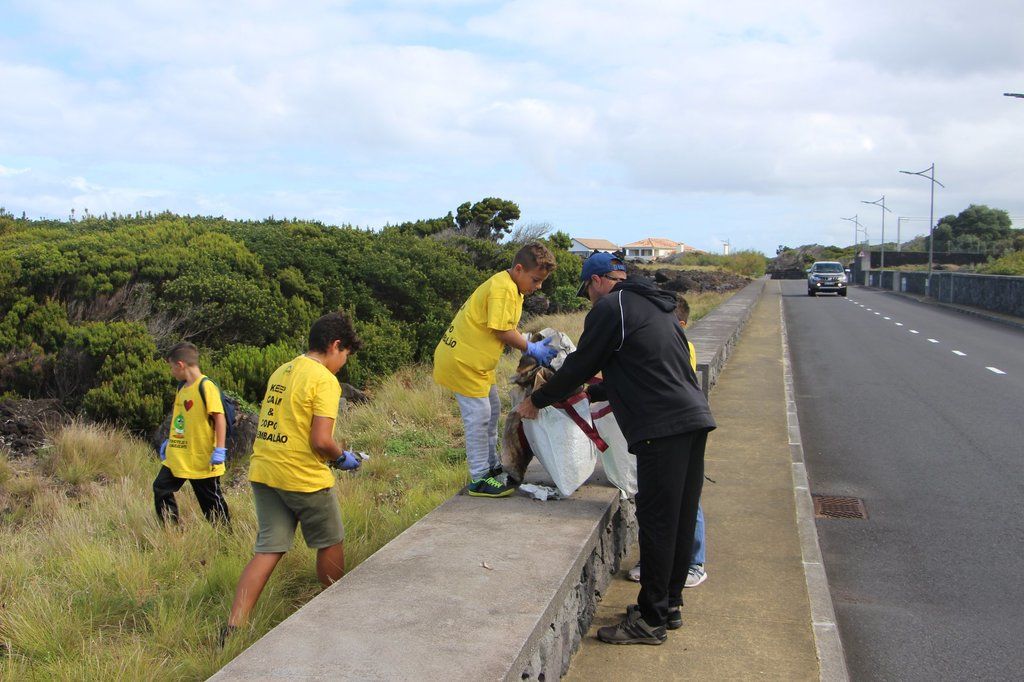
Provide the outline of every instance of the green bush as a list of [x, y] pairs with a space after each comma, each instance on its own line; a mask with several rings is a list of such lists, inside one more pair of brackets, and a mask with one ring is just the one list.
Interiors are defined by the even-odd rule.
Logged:
[[587, 301], [581, 297], [577, 295], [578, 288], [578, 284], [574, 286], [562, 286], [555, 289], [550, 296], [550, 300], [555, 308], [549, 312], [565, 312], [583, 309], [587, 305]]
[[80, 367], [79, 385], [87, 387], [81, 401], [82, 410], [90, 418], [115, 422], [137, 431], [143, 431], [158, 423], [173, 400], [174, 384], [165, 361], [157, 359], [157, 348], [143, 324], [119, 322], [105, 323], [89, 323], [73, 328], [69, 336], [67, 346], [60, 352]]
[[684, 265], [712, 266], [749, 277], [759, 277], [764, 275], [767, 265], [767, 259], [765, 255], [757, 251], [745, 250], [726, 255], [689, 252], [678, 258], [673, 259], [674, 262]]
[[1024, 276], [1024, 251], [1015, 251], [1006, 254], [1001, 257], [990, 262], [986, 265], [979, 268], [979, 272], [987, 274]]
[[387, 376], [399, 368], [413, 362], [415, 349], [413, 341], [400, 323], [393, 321], [380, 319], [373, 322], [355, 321], [356, 330], [363, 342], [363, 348], [351, 357], [342, 376], [349, 382], [357, 386], [364, 386], [373, 378]]
[[[19, 219], [0, 212], [0, 393], [25, 396], [60, 395], [65, 407], [136, 428], [169, 403], [174, 383], [158, 353], [184, 338], [200, 345], [212, 360], [202, 366], [216, 381], [249, 401], [259, 401], [271, 371], [303, 348], [310, 324], [324, 313], [341, 309], [351, 312], [368, 343], [353, 361], [350, 376], [359, 385], [387, 376], [405, 363], [430, 360], [438, 340], [460, 306], [483, 280], [508, 267], [519, 244], [496, 242], [494, 230], [485, 240], [461, 236], [454, 216], [375, 231], [296, 220], [237, 221], [163, 213], [90, 217], [71, 222]], [[563, 249], [554, 248], [560, 266], [545, 285], [545, 293], [573, 309], [579, 304], [568, 290], [575, 287], [581, 262]], [[551, 246], [565, 246], [565, 235], [553, 235]]]
[[243, 397], [246, 401], [257, 404], [262, 402], [270, 375], [280, 366], [303, 352], [296, 343], [278, 343], [262, 347], [242, 345], [229, 346], [216, 355], [208, 367], [204, 366], [204, 371], [224, 390], [233, 392]]

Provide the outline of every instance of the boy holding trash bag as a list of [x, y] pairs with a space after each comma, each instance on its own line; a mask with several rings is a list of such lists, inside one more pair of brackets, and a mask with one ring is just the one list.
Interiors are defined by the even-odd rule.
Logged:
[[554, 255], [541, 243], [531, 243], [522, 247], [515, 256], [511, 267], [496, 274], [478, 287], [460, 309], [435, 349], [433, 377], [436, 383], [454, 392], [463, 420], [470, 481], [467, 491], [470, 496], [497, 498], [513, 494], [515, 487], [496, 478], [502, 472], [497, 447], [497, 427], [501, 409], [495, 382], [495, 370], [505, 346], [513, 347], [533, 357], [545, 367], [558, 352], [550, 346], [551, 338], [530, 343], [517, 329], [521, 315], [524, 296], [537, 291], [556, 266]]

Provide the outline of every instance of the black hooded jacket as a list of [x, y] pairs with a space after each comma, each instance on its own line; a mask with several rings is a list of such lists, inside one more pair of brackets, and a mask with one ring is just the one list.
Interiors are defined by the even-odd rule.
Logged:
[[598, 372], [603, 372], [604, 384], [614, 415], [629, 445], [644, 440], [715, 428], [716, 424], [690, 364], [687, 340], [675, 314], [676, 296], [642, 280], [628, 280], [619, 284], [595, 304], [587, 316], [577, 350], [566, 357], [562, 366], [547, 383], [532, 394], [532, 400], [539, 409], [563, 399]]

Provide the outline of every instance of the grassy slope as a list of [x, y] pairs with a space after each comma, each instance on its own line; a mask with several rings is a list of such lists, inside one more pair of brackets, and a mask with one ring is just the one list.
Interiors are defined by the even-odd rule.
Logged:
[[[9, 459], [0, 454], [0, 661], [0, 679], [204, 679], [321, 590], [313, 572], [314, 554], [300, 539], [282, 561], [261, 598], [252, 623], [222, 651], [215, 646], [216, 633], [225, 618], [238, 575], [250, 556], [257, 528], [242, 461], [232, 463], [224, 482], [233, 520], [231, 530], [217, 530], [205, 522], [188, 487], [181, 490], [182, 524], [177, 528], [160, 528], [153, 513], [150, 484], [160, 466], [147, 446], [124, 433], [90, 424], [75, 424], [55, 434], [36, 458]], [[351, 408], [338, 419], [337, 436], [352, 448], [371, 452], [372, 459], [356, 474], [336, 474], [346, 530], [346, 563], [350, 569], [457, 491], [466, 482], [462, 429], [455, 402], [432, 382], [429, 367], [415, 366], [399, 371], [375, 389], [373, 403]], [[524, 326], [530, 331], [551, 325], [578, 339], [584, 317], [582, 313], [534, 319]], [[690, 298], [695, 320], [730, 294], [708, 294]], [[498, 368], [499, 390], [507, 403], [507, 381], [517, 361], [513, 354], [506, 354]]]

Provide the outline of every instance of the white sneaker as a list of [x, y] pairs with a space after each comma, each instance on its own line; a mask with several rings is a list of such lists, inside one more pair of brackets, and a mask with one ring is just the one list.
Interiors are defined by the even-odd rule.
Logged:
[[641, 565], [639, 561], [632, 569], [630, 569], [627, 575], [627, 579], [634, 582], [640, 582], [641, 576]]
[[684, 587], [688, 588], [696, 587], [707, 579], [707, 573], [703, 564], [698, 564], [690, 567], [688, 573]]

